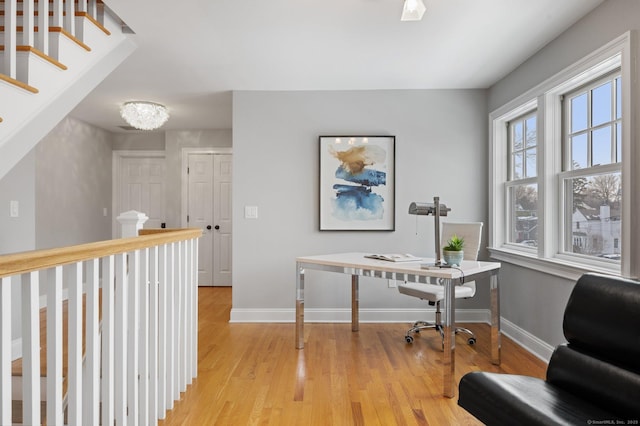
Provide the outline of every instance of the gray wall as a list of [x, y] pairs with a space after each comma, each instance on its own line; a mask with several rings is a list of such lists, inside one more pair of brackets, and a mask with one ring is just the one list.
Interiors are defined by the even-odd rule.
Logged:
[[[36, 240], [35, 225], [36, 204], [35, 195], [35, 171], [36, 157], [35, 150], [32, 150], [0, 180], [0, 254], [4, 254], [25, 251], [34, 249]], [[19, 217], [10, 217], [10, 201], [19, 201]]]
[[[36, 155], [36, 249], [65, 246], [110, 239], [111, 235], [112, 142], [110, 133], [67, 116], [35, 147]], [[103, 215], [106, 207], [107, 215]]]
[[[0, 181], [0, 254], [77, 244], [110, 238], [111, 172], [111, 141], [109, 133], [71, 118], [65, 118], [25, 157]], [[21, 284], [16, 278], [12, 286], [13, 309], [12, 314], [12, 339], [21, 337]], [[9, 218], [9, 200], [19, 200], [19, 218]], [[107, 218], [103, 214], [103, 207], [108, 207]], [[45, 289], [41, 285], [40, 292], [44, 293]]]
[[[35, 224], [36, 205], [35, 198], [35, 171], [36, 155], [34, 149], [15, 165], [0, 181], [0, 255], [5, 254], [33, 250], [36, 242]], [[12, 307], [12, 318], [11, 329], [12, 339], [18, 338], [21, 334], [21, 295], [22, 287], [19, 279], [12, 279], [11, 291]], [[19, 201], [19, 217], [10, 217], [10, 201]]]
[[[596, 50], [627, 31], [640, 29], [640, 0], [608, 0], [595, 10], [541, 50], [489, 90], [489, 111], [496, 109], [552, 76], [583, 57]], [[574, 281], [552, 276], [537, 271], [503, 263], [501, 274], [501, 304], [503, 317], [552, 346], [564, 342], [562, 331], [562, 316]], [[640, 121], [640, 111], [636, 110], [636, 115], [630, 119], [636, 126], [636, 135], [640, 134], [638, 128]], [[640, 99], [640, 93], [635, 93], [635, 99]]]
[[[486, 93], [482, 90], [419, 90], [413, 91], [235, 92], [233, 100], [233, 183], [233, 309], [293, 309], [295, 305], [295, 258], [299, 256], [348, 251], [407, 252], [424, 256], [433, 256], [433, 218], [409, 216], [407, 212], [410, 201], [429, 201], [437, 194], [452, 210], [450, 221], [487, 221], [487, 124]], [[392, 232], [319, 232], [319, 152], [318, 135], [396, 135], [396, 230]], [[306, 308], [345, 308], [350, 306], [350, 288], [347, 277], [333, 274], [309, 274], [306, 280]], [[361, 308], [425, 307], [420, 301], [401, 295], [382, 281], [362, 279]], [[259, 206], [259, 219], [243, 219], [245, 205]], [[488, 308], [488, 302], [481, 297], [473, 302]]]

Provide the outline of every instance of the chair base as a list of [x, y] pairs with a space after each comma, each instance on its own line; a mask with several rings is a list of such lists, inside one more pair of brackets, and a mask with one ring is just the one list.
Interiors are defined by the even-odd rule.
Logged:
[[[441, 337], [442, 341], [442, 345], [444, 348], [444, 330], [442, 324], [435, 323], [431, 323], [424, 321], [416, 321], [413, 325], [407, 332], [405, 336], [405, 341], [409, 344], [413, 342], [414, 338], [412, 335], [414, 333], [420, 333], [421, 330], [428, 329], [433, 329], [439, 333]], [[470, 330], [466, 328], [460, 327], [455, 327], [455, 334], [461, 333], [465, 333], [470, 336], [467, 341], [468, 345], [472, 345], [476, 343], [476, 337], [474, 333]]]

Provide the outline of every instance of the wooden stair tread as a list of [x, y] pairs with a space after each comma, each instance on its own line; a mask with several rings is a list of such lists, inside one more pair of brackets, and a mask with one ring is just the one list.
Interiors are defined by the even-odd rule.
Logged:
[[[39, 93], [38, 89], [34, 87], [17, 80], [3, 74], [0, 74], [0, 80], [2, 80], [25, 90], [35, 94]], [[4, 45], [3, 47], [2, 51], [3, 49], [4, 51]]]
[[[21, 400], [12, 400], [12, 423], [17, 425], [23, 423], [23, 412], [22, 408], [23, 404]], [[41, 424], [46, 424], [46, 402], [41, 400], [41, 415], [40, 413], [41, 419]]]

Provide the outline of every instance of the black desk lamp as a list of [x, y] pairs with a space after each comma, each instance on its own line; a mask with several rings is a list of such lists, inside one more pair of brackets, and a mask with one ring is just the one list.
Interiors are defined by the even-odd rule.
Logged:
[[436, 257], [435, 266], [442, 266], [443, 264], [440, 251], [440, 235], [439, 216], [447, 216], [447, 213], [452, 210], [444, 204], [440, 204], [439, 197], [435, 196], [433, 203], [412, 202], [409, 207], [409, 214], [416, 215], [434, 215], [434, 223], [435, 229], [434, 233]]

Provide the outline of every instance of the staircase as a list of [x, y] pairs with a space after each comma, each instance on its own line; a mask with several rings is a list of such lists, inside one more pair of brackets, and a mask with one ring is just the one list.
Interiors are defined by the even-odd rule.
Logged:
[[128, 36], [124, 23], [100, 0], [0, 0], [0, 179], [52, 129], [89, 93], [127, 57], [134, 51], [136, 46]]
[[[197, 376], [197, 305], [198, 239], [202, 234], [200, 229], [166, 230], [142, 230], [140, 236], [0, 256], [0, 425], [22, 424], [75, 425], [157, 425]], [[22, 359], [12, 360], [12, 326], [19, 323], [21, 329]], [[46, 310], [41, 309], [39, 298], [46, 294]], [[17, 291], [18, 300], [11, 295]]]

